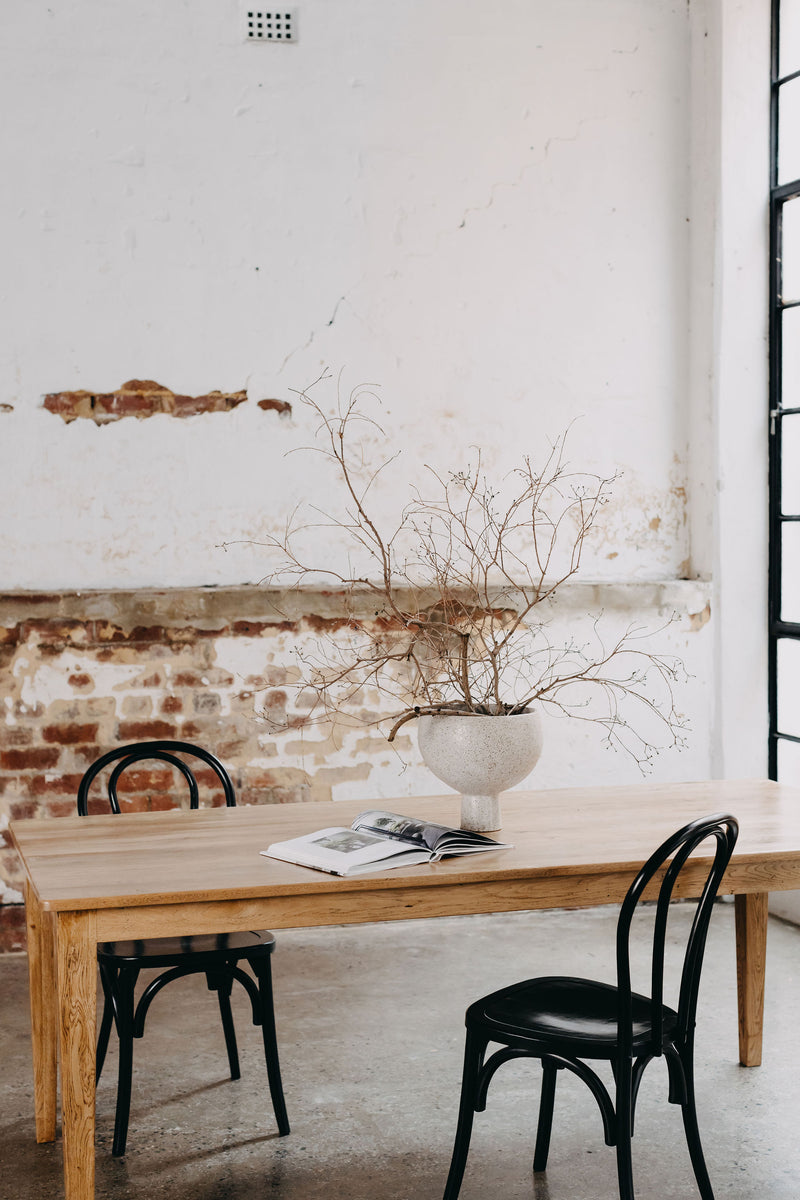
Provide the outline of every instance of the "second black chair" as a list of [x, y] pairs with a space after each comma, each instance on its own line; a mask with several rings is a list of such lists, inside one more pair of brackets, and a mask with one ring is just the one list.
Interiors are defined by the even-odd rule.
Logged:
[[[542, 1062], [541, 1093], [533, 1172], [545, 1171], [548, 1156], [558, 1071], [568, 1068], [588, 1085], [600, 1108], [607, 1145], [616, 1147], [620, 1200], [634, 1200], [631, 1149], [636, 1099], [643, 1072], [652, 1059], [664, 1055], [668, 1069], [670, 1102], [680, 1106], [691, 1161], [702, 1200], [714, 1200], [698, 1130], [695, 1100], [693, 1056], [696, 1008], [701, 967], [713, 903], [739, 833], [736, 820], [729, 815], [716, 815], [690, 823], [664, 842], [637, 874], [622, 905], [617, 926], [617, 986], [580, 978], [548, 977], [530, 979], [499, 990], [471, 1005], [466, 1014], [467, 1034], [458, 1125], [444, 1200], [457, 1200], [467, 1159], [474, 1113], [485, 1110], [488, 1086], [496, 1070], [510, 1059], [529, 1057]], [[713, 840], [713, 855], [692, 893], [699, 896], [684, 956], [675, 1009], [664, 1004], [665, 945], [670, 901], [679, 875], [691, 854], [707, 839]], [[652, 937], [652, 959], [649, 997], [632, 991], [629, 941], [633, 916], [648, 884], [662, 871]], [[612, 1067], [614, 1098], [598, 1074], [584, 1060], [605, 1060]], [[503, 1047], [485, 1058], [490, 1041]]]
[[[261, 1026], [271, 1099], [280, 1135], [290, 1131], [282, 1087], [274, 1018], [270, 960], [276, 940], [269, 930], [220, 934], [101, 943], [98, 947], [98, 961], [105, 1002], [98, 1038], [96, 1076], [99, 1081], [113, 1024], [119, 1037], [119, 1065], [113, 1153], [116, 1157], [125, 1154], [131, 1098], [133, 1039], [142, 1037], [146, 1015], [155, 996], [172, 980], [192, 974], [205, 974], [208, 989], [217, 994], [232, 1080], [241, 1077], [230, 999], [234, 981], [243, 985], [250, 999], [253, 1023]], [[221, 763], [205, 749], [180, 741], [152, 741], [118, 747], [102, 756], [85, 772], [78, 791], [78, 813], [88, 816], [90, 786], [104, 768], [115, 762], [106, 786], [112, 813], [121, 813], [117, 790], [121, 774], [134, 764], [149, 760], [164, 760], [177, 770], [188, 786], [191, 809], [199, 808], [199, 787], [194, 768], [185, 761], [188, 757], [212, 769], [229, 808], [236, 804], [233, 784]], [[136, 1002], [135, 987], [143, 968], [160, 968], [162, 972], [149, 982]], [[241, 968], [245, 962], [253, 972], [252, 977]]]

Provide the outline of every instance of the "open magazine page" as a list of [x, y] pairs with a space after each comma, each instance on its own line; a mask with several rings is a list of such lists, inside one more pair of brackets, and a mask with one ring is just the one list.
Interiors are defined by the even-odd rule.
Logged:
[[353, 824], [352, 829], [373, 832], [382, 836], [392, 838], [415, 845], [423, 846], [435, 852], [442, 835], [452, 831], [444, 826], [379, 810], [370, 810], [359, 814]]
[[373, 833], [411, 845], [424, 846], [438, 858], [445, 854], [460, 854], [496, 848], [509, 848], [504, 844], [480, 834], [379, 810], [369, 810], [360, 814], [352, 824], [353, 830]]
[[283, 842], [274, 843], [261, 854], [340, 875], [348, 875], [429, 861], [433, 855], [423, 846], [418, 848], [366, 832], [338, 827], [332, 827]]

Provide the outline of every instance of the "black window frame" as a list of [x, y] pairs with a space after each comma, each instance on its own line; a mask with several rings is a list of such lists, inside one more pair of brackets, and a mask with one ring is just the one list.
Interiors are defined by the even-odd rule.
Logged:
[[782, 290], [783, 211], [787, 202], [800, 199], [800, 178], [780, 184], [779, 141], [780, 96], [782, 87], [800, 76], [800, 70], [780, 77], [780, 30], [781, 0], [772, 0], [771, 36], [769, 255], [769, 520], [768, 667], [769, 731], [768, 772], [771, 779], [778, 779], [780, 743], [785, 742], [800, 743], [800, 731], [793, 733], [780, 729], [779, 694], [779, 647], [782, 640], [800, 641], [800, 622], [785, 621], [782, 616], [783, 554], [783, 532], [788, 523], [800, 522], [800, 513], [784, 513], [782, 498], [783, 454], [783, 417], [790, 416], [800, 417], [800, 407], [783, 406], [783, 316], [786, 311], [800, 306], [800, 300], [783, 301]]

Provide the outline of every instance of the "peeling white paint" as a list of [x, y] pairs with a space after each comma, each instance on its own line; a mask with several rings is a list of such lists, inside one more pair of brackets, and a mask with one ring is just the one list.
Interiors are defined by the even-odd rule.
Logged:
[[[322, 475], [287, 452], [312, 440], [315, 423], [296, 408], [286, 421], [257, 409], [256, 396], [293, 397], [327, 365], [346, 368], [345, 390], [367, 380], [380, 383], [389, 445], [403, 452], [402, 483], [375, 492], [379, 508], [402, 504], [408, 482], [422, 482], [424, 463], [458, 469], [476, 444], [501, 476], [522, 452], [538, 453], [575, 416], [584, 418], [573, 447], [575, 460], [603, 472], [631, 463], [660, 495], [669, 491], [672, 456], [684, 450], [687, 252], [686, 206], [690, 131], [687, 10], [666, 0], [545, 0], [533, 6], [510, 0], [411, 0], [400, 6], [310, 3], [308, 35], [286, 56], [265, 58], [236, 38], [234, 8], [198, 0], [188, 27], [181, 9], [142, 0], [133, 26], [92, 0], [77, 0], [68, 13], [21, 5], [0, 43], [0, 96], [9, 111], [26, 94], [25, 114], [0, 130], [3, 161], [23, 163], [5, 182], [11, 239], [4, 275], [15, 284], [0, 302], [7, 349], [0, 348], [0, 402], [18, 396], [0, 439], [0, 548], [6, 589], [239, 583], [258, 580], [270, 569], [262, 550], [246, 543], [278, 528], [307, 492], [327, 512], [333, 496]], [[68, 388], [107, 390], [143, 374], [185, 394], [248, 387], [252, 400], [231, 413], [68, 427], [39, 408], [42, 394]], [[586, 565], [604, 578], [658, 577], [687, 554], [662, 535]], [[48, 262], [48, 287], [43, 289], [30, 263]], [[98, 124], [98, 95], [117, 121]], [[121, 277], [128, 320], [116, 320]], [[32, 46], [41, 86], [30, 92]], [[218, 147], [214, 172], [207, 172], [207, 145]], [[82, 187], [63, 186], [79, 163]], [[68, 93], [61, 86], [66, 61], [72, 65]], [[41, 196], [47, 196], [47, 233], [42, 229]]]
[[22, 904], [24, 899], [23, 893], [18, 890], [11, 887], [7, 886], [4, 880], [0, 877], [0, 904]]
[[[315, 423], [298, 409], [279, 422], [249, 402], [230, 414], [68, 427], [39, 408], [42, 394], [61, 388], [108, 388], [141, 373], [195, 395], [214, 387], [290, 399], [327, 365], [346, 368], [344, 391], [366, 379], [381, 384], [380, 420], [400, 458], [402, 483], [375, 489], [381, 514], [400, 506], [428, 463], [447, 471], [479, 444], [500, 475], [522, 451], [535, 454], [574, 417], [571, 459], [603, 473], [623, 467], [620, 510], [586, 554], [583, 577], [613, 584], [695, 573], [713, 581], [711, 622], [692, 637], [693, 708], [711, 707], [697, 726], [714, 746], [713, 775], [764, 773], [765, 381], [764, 296], [767, 253], [763, 204], [767, 109], [760, 101], [768, 58], [769, 6], [644, 0], [440, 1], [387, 6], [309, 1], [309, 37], [269, 64], [231, 34], [231, 7], [197, 0], [189, 24], [183, 7], [142, 0], [133, 24], [113, 6], [79, 0], [67, 9], [0, 5], [0, 102], [19, 117], [0, 128], [1, 161], [15, 164], [0, 198], [0, 224], [11, 231], [0, 310], [6, 336], [0, 349], [0, 558], [6, 590], [235, 583], [261, 579], [272, 566], [258, 542], [308, 497], [332, 512], [336, 495], [322, 473], [289, 452], [312, 441]], [[26, 683], [23, 704], [70, 696], [56, 674], [66, 658]], [[568, 773], [588, 768], [586, 734], [571, 729], [558, 745]], [[228, 716], [239, 680], [254, 672], [243, 651], [220, 643], [216, 651], [238, 680], [223, 702]], [[93, 667], [95, 683], [119, 700], [129, 678]], [[267, 641], [252, 661], [288, 661], [287, 645]], [[320, 533], [315, 547], [335, 560], [340, 546]], [[118, 320], [120, 280], [125, 279], [126, 322]], [[642, 594], [627, 592], [631, 616], [641, 613]], [[98, 95], [115, 122], [98, 121]], [[31, 264], [48, 262], [47, 287]], [[686, 609], [702, 615], [708, 595]], [[209, 174], [207, 145], [219, 150]], [[32, 669], [19, 658], [17, 682]]]
[[[17, 672], [15, 664], [15, 674], [21, 677], [20, 699], [26, 705], [32, 707], [37, 703], [48, 705], [60, 700], [71, 701], [76, 693], [69, 682], [69, 675], [84, 672], [92, 675], [96, 682], [96, 689], [100, 694], [149, 695], [153, 689], [137, 689], [130, 686], [132, 681], [143, 674], [142, 664], [132, 665], [113, 663], [100, 663], [90, 656], [78, 657], [70, 650], [61, 653], [46, 664], [37, 666], [33, 673]], [[29, 661], [22, 660], [28, 670]], [[121, 697], [117, 695], [117, 704], [121, 704]]]

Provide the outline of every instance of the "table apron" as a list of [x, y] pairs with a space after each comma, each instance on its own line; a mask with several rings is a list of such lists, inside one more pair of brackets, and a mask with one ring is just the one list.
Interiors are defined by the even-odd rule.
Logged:
[[[227, 932], [255, 928], [292, 928], [557, 908], [576, 908], [621, 902], [631, 882], [629, 871], [596, 875], [575, 875], [466, 882], [423, 887], [396, 887], [216, 900], [97, 909], [97, 939], [104, 940]], [[747, 871], [738, 871], [736, 879], [726, 880], [725, 892], [763, 891], [763, 879], [750, 878]], [[686, 896], [697, 894], [689, 869], [686, 880], [681, 880], [680, 894]]]
[[419, 888], [407, 887], [331, 892], [320, 895], [285, 895], [96, 910], [98, 940], [161, 936], [169, 934], [214, 933], [261, 927], [293, 928], [525, 910], [539, 908], [576, 907], [619, 901], [630, 881], [629, 874], [623, 878], [604, 877], [602, 883], [566, 878], [531, 884], [530, 880], [490, 881]]

